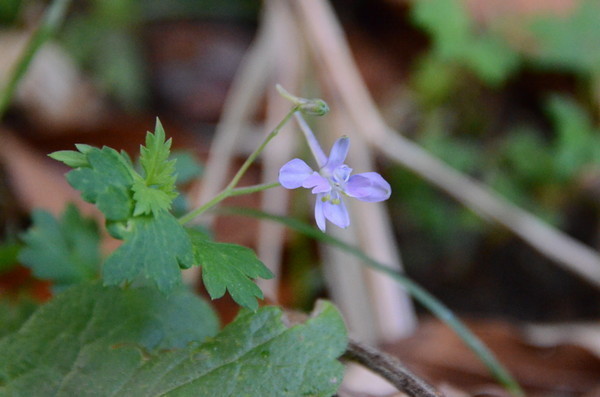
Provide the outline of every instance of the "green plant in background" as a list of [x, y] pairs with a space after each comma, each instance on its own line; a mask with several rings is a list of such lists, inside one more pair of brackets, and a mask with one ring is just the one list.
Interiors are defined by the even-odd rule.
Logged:
[[5, 0], [0, 3], [0, 25], [5, 25], [12, 26], [18, 18], [22, 7], [22, 0]]
[[585, 0], [575, 3], [575, 9], [563, 16], [549, 16], [539, 17], [531, 24], [530, 31], [534, 37], [536, 45], [536, 49], [530, 58], [541, 68], [557, 68], [593, 76], [595, 79], [600, 71], [600, 53], [597, 49], [600, 45], [600, 27], [598, 23], [600, 12], [600, 4], [594, 0]]
[[114, 97], [121, 105], [131, 108], [139, 108], [143, 103], [148, 95], [144, 60], [140, 42], [141, 16], [142, 4], [136, 0], [91, 0], [77, 4], [84, 9], [74, 11], [67, 21], [59, 39], [66, 49], [83, 68], [88, 71], [100, 88]]
[[63, 30], [58, 38], [72, 56], [93, 78], [98, 86], [118, 101], [120, 105], [130, 109], [140, 108], [148, 99], [148, 79], [144, 49], [142, 43], [145, 23], [157, 20], [200, 18], [239, 18], [252, 21], [258, 13], [260, 3], [246, 0], [226, 1], [205, 0], [199, 1], [179, 0], [87, 0], [77, 4], [66, 22]]
[[[592, 96], [597, 103], [598, 58], [600, 53], [597, 46], [600, 21], [600, 7], [597, 1], [584, 1], [562, 15], [550, 15], [518, 20], [531, 45], [523, 48], [512, 47], [500, 28], [503, 21], [492, 21], [489, 25], [480, 26], [469, 13], [464, 2], [457, 0], [413, 1], [410, 14], [413, 22], [427, 33], [432, 46], [416, 61], [410, 84], [422, 109], [414, 140], [455, 168], [482, 181], [516, 204], [557, 226], [564, 225], [564, 208], [572, 203], [583, 174], [597, 172], [600, 155], [600, 133], [593, 123], [595, 109], [584, 106]], [[478, 235], [482, 236], [487, 226], [467, 211], [451, 203], [422, 180], [402, 170], [394, 170], [392, 180], [394, 190], [402, 193], [395, 198], [401, 216], [437, 248], [429, 251], [440, 252], [438, 258], [452, 258], [455, 252], [463, 259], [464, 250]], [[545, 97], [539, 106], [544, 112], [536, 115], [534, 120], [517, 120], [511, 123], [496, 120], [502, 113], [495, 106], [509, 106], [499, 91], [510, 78], [517, 77], [524, 69], [542, 73], [549, 70], [575, 74], [583, 90], [583, 99], [572, 96], [551, 94]], [[432, 259], [419, 255], [413, 256], [426, 262]]]
[[427, 101], [437, 102], [446, 99], [448, 94], [458, 88], [459, 76], [468, 70], [489, 85], [498, 86], [517, 70], [520, 61], [518, 53], [512, 49], [506, 41], [492, 30], [481, 30], [470, 17], [463, 2], [455, 0], [414, 1], [411, 10], [412, 20], [430, 35], [432, 43], [431, 48], [420, 60], [412, 78], [417, 92]]

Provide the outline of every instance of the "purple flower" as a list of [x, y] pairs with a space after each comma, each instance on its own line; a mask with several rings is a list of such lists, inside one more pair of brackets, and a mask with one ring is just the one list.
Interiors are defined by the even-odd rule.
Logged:
[[302, 187], [312, 189], [312, 193], [316, 194], [315, 217], [317, 225], [324, 232], [326, 228], [326, 219], [339, 227], [346, 228], [350, 223], [348, 212], [343, 201], [344, 196], [353, 197], [365, 202], [377, 202], [389, 199], [391, 192], [391, 188], [381, 175], [375, 172], [369, 172], [351, 175], [352, 169], [344, 163], [349, 147], [349, 137], [339, 138], [333, 146], [327, 159], [311, 131], [307, 132], [301, 122], [304, 131], [312, 150], [320, 165], [319, 172], [315, 171], [302, 160], [297, 158], [286, 163], [279, 171], [279, 181], [284, 188], [291, 189]]

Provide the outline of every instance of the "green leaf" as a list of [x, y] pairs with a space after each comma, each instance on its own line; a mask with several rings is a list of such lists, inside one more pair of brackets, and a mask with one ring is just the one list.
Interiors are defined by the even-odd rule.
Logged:
[[132, 189], [134, 193], [133, 197], [136, 202], [134, 212], [135, 216], [152, 213], [157, 214], [158, 212], [170, 209], [172, 201], [177, 195], [175, 188], [175, 160], [168, 160], [170, 155], [171, 139], [165, 141], [165, 132], [159, 120], [157, 120], [154, 134], [149, 132], [146, 137], [146, 146], [141, 146], [141, 151], [140, 162], [144, 171], [144, 177], [136, 177]]
[[328, 302], [320, 301], [307, 323], [288, 328], [281, 322], [281, 309], [272, 307], [261, 308], [257, 313], [246, 312], [225, 328], [211, 341], [195, 349], [187, 349], [166, 354], [153, 361], [147, 361], [115, 395], [120, 396], [140, 395], [197, 396], [259, 396], [263, 397], [298, 396], [329, 396], [335, 394], [343, 377], [343, 365], [335, 359], [344, 352], [347, 342], [345, 327], [341, 316], [335, 307]]
[[258, 277], [269, 279], [273, 277], [272, 272], [259, 260], [251, 249], [234, 244], [220, 243], [207, 240], [204, 236], [200, 236], [190, 232], [194, 249], [195, 258], [198, 265], [202, 266], [202, 276], [205, 287], [213, 300], [222, 297], [227, 290], [236, 303], [255, 311], [259, 306], [256, 298], [263, 299], [262, 290], [251, 280]]
[[90, 165], [85, 154], [77, 151], [67, 150], [52, 152], [49, 156], [55, 160], [62, 162], [68, 166], [72, 168], [86, 167], [90, 167]]
[[42, 307], [15, 333], [0, 340], [0, 355], [4, 358], [0, 363], [0, 395], [55, 396], [100, 396], [113, 395], [151, 355], [165, 349], [185, 348], [194, 349], [190, 342], [199, 343], [216, 334], [218, 325], [215, 315], [206, 303], [183, 288], [167, 297], [153, 288], [145, 288], [124, 290], [113, 287], [107, 288], [94, 283], [74, 287], [57, 296], [54, 300]]
[[194, 262], [192, 245], [187, 232], [169, 212], [160, 212], [155, 217], [145, 216], [132, 218], [127, 224], [123, 233], [124, 243], [107, 259], [103, 269], [103, 277], [106, 285], [116, 285], [126, 282], [154, 282], [161, 291], [168, 292], [181, 282], [180, 267], [186, 268], [191, 266]]
[[[88, 164], [70, 171], [67, 175], [67, 179], [72, 186], [81, 192], [83, 199], [97, 205], [109, 221], [119, 221], [127, 219], [131, 215], [133, 203], [131, 197], [130, 190], [135, 172], [125, 158], [112, 148], [105, 147], [101, 149], [79, 144], [78, 148], [86, 157]], [[63, 161], [68, 157], [62, 151], [50, 155]]]
[[56, 219], [49, 213], [38, 209], [32, 213], [33, 224], [23, 236], [25, 244], [19, 255], [19, 260], [31, 269], [36, 277], [52, 281], [55, 288], [59, 290], [72, 284], [83, 282], [97, 277], [101, 260], [99, 245], [100, 237], [98, 228], [95, 220], [82, 217], [75, 206], [69, 205], [60, 219]]
[[[255, 313], [245, 312], [213, 338], [202, 344], [214, 331], [214, 317], [199, 299], [184, 292], [167, 298], [153, 289], [123, 290], [92, 285], [70, 289], [42, 308], [16, 333], [0, 341], [0, 382], [0, 395], [103, 396], [299, 396], [328, 396], [334, 394], [343, 377], [343, 367], [337, 359], [344, 351], [346, 344], [346, 333], [340, 313], [329, 303], [321, 302], [307, 323], [288, 328], [281, 322], [281, 310], [273, 307], [264, 308]], [[175, 320], [170, 316], [180, 311]]]

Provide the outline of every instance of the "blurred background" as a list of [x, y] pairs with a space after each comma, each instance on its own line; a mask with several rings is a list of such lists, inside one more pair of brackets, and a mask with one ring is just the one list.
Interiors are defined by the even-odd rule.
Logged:
[[[600, 246], [600, 2], [593, 0], [342, 0], [330, 2], [344, 30], [360, 73], [387, 124], [457, 170], [483, 183], [506, 199], [597, 251]], [[158, 115], [178, 149], [185, 149], [192, 179], [201, 173], [235, 74], [261, 26], [263, 3], [249, 0], [80, 0], [72, 2], [57, 35], [39, 52], [0, 123], [0, 277], [0, 294], [7, 298], [30, 296], [32, 306], [51, 295], [47, 283], [33, 277], [13, 260], [32, 208], [42, 208], [59, 215], [76, 196], [63, 180], [64, 168], [45, 157], [48, 152], [73, 148], [74, 143], [105, 145], [135, 153]], [[580, 328], [544, 334], [552, 348], [524, 346], [526, 338], [512, 327], [516, 324], [545, 323], [576, 325], [586, 322], [585, 335], [599, 347], [600, 294], [598, 287], [559, 267], [504, 228], [485, 220], [417, 175], [392, 161], [382, 160], [376, 164], [395, 192], [386, 205], [406, 273], [460, 315], [471, 319], [518, 370], [525, 366], [527, 385], [542, 395], [580, 395], [600, 390], [600, 362], [589, 344], [562, 351], [554, 343], [578, 344]], [[292, 235], [286, 241], [280, 284], [280, 302], [288, 307], [307, 310], [316, 298], [329, 296], [312, 240]], [[18, 57], [50, 2], [38, 0], [1, 0], [0, 5], [0, 87], [6, 84]], [[482, 371], [435, 361], [421, 363], [415, 350], [400, 345], [395, 348], [436, 382], [444, 379], [465, 389], [482, 383]], [[256, 221], [223, 219], [216, 223], [214, 233], [219, 240], [255, 246]], [[429, 333], [414, 336], [434, 358], [450, 361], [466, 353], [442, 348], [441, 341], [452, 337], [437, 328], [427, 328]], [[253, 133], [262, 132], [268, 111], [266, 97], [260, 96]], [[6, 312], [4, 322], [17, 321], [31, 311]], [[225, 319], [233, 309], [225, 299], [219, 303]], [[294, 214], [312, 223], [310, 211], [292, 210]], [[256, 198], [243, 198], [234, 204], [257, 206]], [[115, 243], [105, 242], [106, 253]], [[257, 180], [258, 169], [248, 176]]]

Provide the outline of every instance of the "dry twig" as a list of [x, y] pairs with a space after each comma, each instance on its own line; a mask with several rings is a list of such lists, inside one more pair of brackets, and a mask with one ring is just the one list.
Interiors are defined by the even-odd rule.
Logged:
[[382, 377], [388, 381], [401, 391], [412, 397], [439, 397], [444, 395], [438, 391], [434, 387], [414, 374], [403, 365], [397, 358], [354, 340], [350, 339], [349, 344], [342, 358], [359, 363]]

